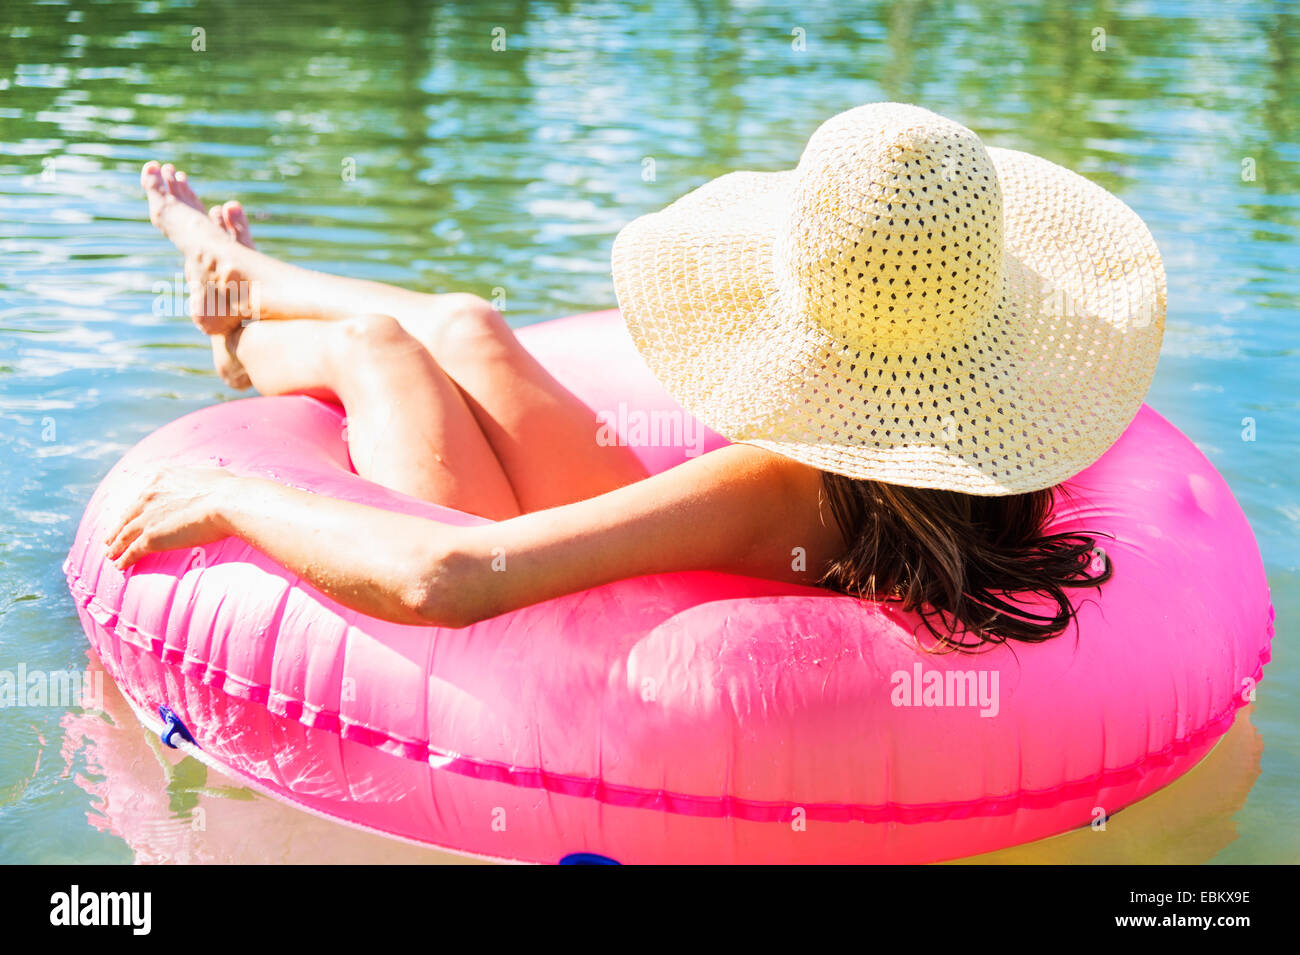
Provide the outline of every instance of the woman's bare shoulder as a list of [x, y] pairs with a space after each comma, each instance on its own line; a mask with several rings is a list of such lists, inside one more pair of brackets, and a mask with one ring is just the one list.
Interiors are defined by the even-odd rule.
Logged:
[[843, 551], [844, 542], [826, 501], [821, 472], [815, 468], [752, 445], [733, 444], [714, 452], [727, 470], [763, 488], [743, 503], [750, 508], [755, 530], [752, 546], [747, 552], [734, 554], [732, 572], [810, 584], [818, 580], [827, 562], [836, 558]]

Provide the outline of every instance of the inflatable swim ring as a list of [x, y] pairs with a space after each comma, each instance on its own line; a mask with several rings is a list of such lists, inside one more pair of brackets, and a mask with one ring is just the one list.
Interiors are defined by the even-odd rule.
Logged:
[[[195, 551], [151, 554], [124, 576], [103, 558], [103, 528], [136, 487], [132, 474], [158, 461], [220, 464], [326, 494], [457, 524], [481, 520], [369, 484], [350, 470], [341, 409], [304, 396], [237, 400], [184, 416], [141, 441], [107, 476], [89, 503], [64, 570], [84, 628], [99, 657], [143, 721], [203, 760], [303, 809], [403, 839], [494, 859], [552, 862], [583, 852], [627, 862], [917, 862], [949, 859], [1014, 845], [1089, 824], [1162, 787], [1197, 763], [1231, 724], [1268, 662], [1273, 612], [1257, 545], [1242, 512], [1210, 463], [1169, 423], [1145, 406], [1113, 448], [1068, 484], [1053, 525], [1105, 533], [1116, 576], [1099, 591], [1078, 591], [1079, 629], [1044, 644], [1003, 647], [978, 655], [927, 653], [914, 617], [897, 608], [783, 583], [701, 572], [631, 579], [549, 601], [458, 630], [390, 624], [342, 608], [236, 538]], [[609, 421], [609, 438], [630, 440], [647, 467], [658, 471], [724, 442], [683, 416], [644, 367], [614, 311], [526, 327], [520, 338], [555, 375]]]

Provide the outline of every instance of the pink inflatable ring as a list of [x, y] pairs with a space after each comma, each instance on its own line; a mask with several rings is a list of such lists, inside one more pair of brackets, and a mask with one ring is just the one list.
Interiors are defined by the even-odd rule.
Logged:
[[[1099, 591], [1078, 591], [1078, 633], [974, 656], [918, 650], [917, 619], [891, 606], [758, 579], [697, 572], [633, 579], [539, 604], [459, 630], [392, 625], [343, 609], [236, 538], [196, 551], [150, 555], [124, 576], [103, 558], [105, 524], [135, 485], [128, 476], [156, 461], [212, 463], [334, 496], [457, 524], [479, 519], [387, 491], [351, 472], [340, 409], [305, 397], [239, 400], [192, 413], [142, 440], [106, 477], [87, 509], [64, 569], [83, 624], [100, 659], [145, 722], [206, 762], [298, 807], [392, 836], [484, 857], [549, 863], [583, 851], [623, 862], [920, 862], [960, 857], [1046, 837], [1114, 813], [1182, 775], [1207, 753], [1248, 700], [1269, 656], [1272, 612], [1260, 555], [1246, 519], [1214, 467], [1172, 425], [1145, 406], [1116, 445], [1071, 484], [1053, 524], [1103, 533], [1116, 576]], [[644, 368], [614, 311], [527, 327], [522, 340], [573, 392], [606, 416], [609, 440], [627, 440], [653, 471], [723, 443], [681, 413]]]

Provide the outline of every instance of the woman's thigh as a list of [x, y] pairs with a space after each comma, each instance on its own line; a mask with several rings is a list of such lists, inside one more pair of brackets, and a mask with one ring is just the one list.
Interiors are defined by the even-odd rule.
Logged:
[[359, 473], [387, 486], [464, 511], [499, 520], [521, 512], [508, 477], [460, 390], [427, 350], [390, 317], [376, 315], [347, 320], [338, 329], [340, 351], [335, 358], [345, 369], [338, 376], [337, 390], [347, 412], [350, 454]]
[[406, 330], [423, 343], [449, 377], [456, 383], [510, 482], [521, 510], [528, 512], [586, 499], [644, 478], [647, 473], [629, 448], [600, 444], [596, 413], [566, 389], [522, 346], [499, 312], [479, 297], [468, 295], [434, 296], [428, 315], [401, 317]]
[[361, 476], [413, 496], [497, 520], [521, 513], [509, 480], [462, 393], [425, 348], [392, 317], [376, 313], [329, 323], [307, 320], [253, 323], [241, 332], [235, 351], [258, 390], [265, 394], [305, 393], [340, 401], [347, 415], [347, 438], [353, 465]]

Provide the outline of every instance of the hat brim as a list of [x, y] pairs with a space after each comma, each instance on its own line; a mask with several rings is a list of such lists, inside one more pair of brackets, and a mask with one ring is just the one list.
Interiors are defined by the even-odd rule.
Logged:
[[1000, 304], [958, 352], [936, 356], [928, 368], [841, 344], [785, 302], [774, 274], [774, 248], [787, 220], [796, 174], [740, 172], [721, 177], [627, 226], [614, 242], [613, 273], [619, 305], [636, 346], [664, 387], [688, 411], [729, 440], [759, 446], [826, 471], [896, 484], [990, 495], [1021, 493], [1056, 485], [1090, 465], [1118, 438], [1140, 408], [1155, 369], [1163, 332], [1166, 292], [1164, 271], [1154, 240], [1142, 220], [1117, 197], [1068, 169], [1022, 151], [990, 148], [1004, 203], [1003, 285]]

